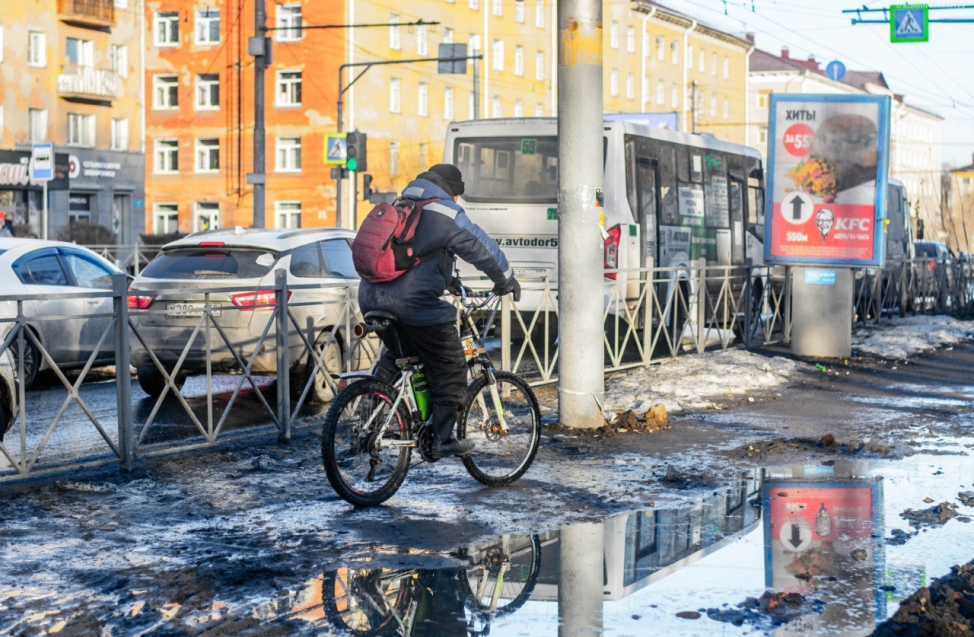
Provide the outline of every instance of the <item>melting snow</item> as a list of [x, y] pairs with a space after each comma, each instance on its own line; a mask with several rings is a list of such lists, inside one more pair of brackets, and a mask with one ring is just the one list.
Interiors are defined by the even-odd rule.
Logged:
[[893, 319], [878, 326], [870, 326], [856, 330], [853, 336], [852, 346], [862, 354], [889, 359], [902, 360], [914, 355], [930, 351], [942, 346], [957, 344], [974, 338], [974, 323], [962, 321], [951, 317], [939, 316], [917, 316]]

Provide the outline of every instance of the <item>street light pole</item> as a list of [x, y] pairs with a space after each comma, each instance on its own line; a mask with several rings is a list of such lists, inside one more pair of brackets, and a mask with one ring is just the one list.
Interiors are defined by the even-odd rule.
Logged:
[[603, 263], [604, 210], [602, 153], [596, 152], [603, 148], [603, 127], [602, 0], [559, 0], [558, 90], [559, 240], [558, 294], [559, 312], [559, 414], [562, 423], [575, 428], [596, 428], [604, 424], [603, 305], [592, 300], [601, 299], [604, 284]]
[[255, 0], [255, 34], [250, 43], [250, 52], [254, 57], [254, 131], [253, 135], [254, 159], [253, 173], [248, 176], [248, 183], [253, 184], [253, 228], [265, 228], [265, 124], [264, 120], [265, 102], [265, 72], [269, 50], [269, 43], [266, 37], [266, 16], [264, 0]]

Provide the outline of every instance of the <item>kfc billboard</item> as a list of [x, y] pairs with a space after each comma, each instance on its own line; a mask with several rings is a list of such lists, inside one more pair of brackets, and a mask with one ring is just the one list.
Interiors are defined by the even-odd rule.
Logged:
[[765, 260], [772, 263], [819, 264], [883, 267], [885, 259], [883, 238], [888, 165], [890, 98], [886, 96], [812, 95], [772, 95], [770, 105], [767, 210], [771, 211], [766, 227]]

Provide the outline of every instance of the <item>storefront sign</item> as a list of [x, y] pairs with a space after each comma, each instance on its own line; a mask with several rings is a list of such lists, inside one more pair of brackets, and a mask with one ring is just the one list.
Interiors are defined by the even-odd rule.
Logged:
[[888, 159], [890, 98], [885, 96], [781, 95], [771, 94], [769, 129], [771, 137], [767, 191], [767, 209], [771, 211], [766, 228], [765, 261], [774, 263], [821, 264], [882, 267], [885, 259], [882, 220], [885, 215]]
[[[0, 150], [0, 189], [10, 189], [19, 190], [41, 188], [41, 182], [31, 178], [30, 168], [31, 152]], [[62, 190], [67, 188], [66, 178], [67, 170], [67, 154], [54, 154], [54, 176], [48, 183], [49, 190]]]

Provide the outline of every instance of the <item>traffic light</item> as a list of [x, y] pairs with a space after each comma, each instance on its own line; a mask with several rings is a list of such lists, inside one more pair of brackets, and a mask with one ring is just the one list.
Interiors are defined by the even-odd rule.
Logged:
[[348, 170], [355, 171], [363, 171], [367, 170], [367, 134], [357, 131], [347, 132], [346, 141], [346, 161], [345, 166]]
[[363, 176], [363, 184], [362, 197], [363, 201], [368, 201], [373, 193], [371, 185], [373, 178], [371, 174], [365, 173]]

